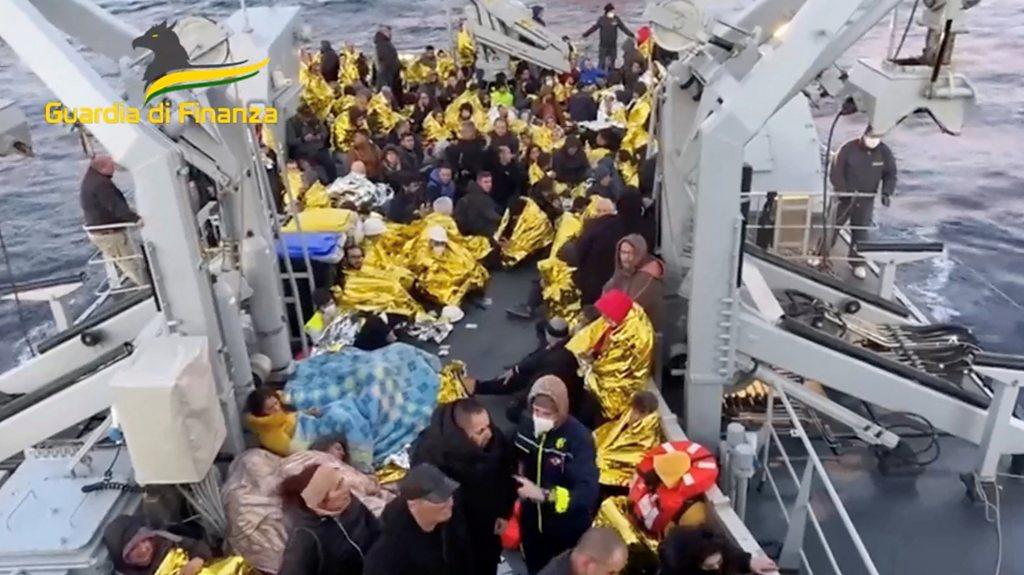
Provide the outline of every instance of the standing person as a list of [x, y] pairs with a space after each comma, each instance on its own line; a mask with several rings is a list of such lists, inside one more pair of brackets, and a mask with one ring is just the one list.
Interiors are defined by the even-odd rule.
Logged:
[[320, 176], [321, 180], [325, 185], [333, 182], [337, 177], [337, 169], [328, 147], [329, 133], [325, 125], [308, 105], [301, 103], [295, 116], [288, 120], [286, 127], [286, 141], [290, 158], [307, 160], [315, 166]]
[[573, 549], [564, 552], [556, 557], [541, 571], [539, 575], [617, 575], [625, 569], [628, 559], [628, 548], [618, 533], [609, 527], [594, 527], [586, 531]]
[[403, 90], [400, 76], [401, 66], [397, 50], [392, 42], [392, 31], [390, 26], [383, 26], [375, 33], [374, 40], [377, 64], [377, 70], [376, 87], [379, 89], [385, 86], [390, 87], [397, 101], [401, 102], [403, 98]]
[[[141, 217], [130, 208], [123, 194], [111, 179], [117, 167], [110, 155], [97, 155], [91, 160], [90, 165], [83, 178], [80, 190], [80, 202], [86, 228], [134, 224], [141, 225]], [[102, 254], [105, 259], [113, 260], [118, 269], [137, 286], [149, 285], [142, 260], [127, 229], [123, 227], [88, 230], [87, 235], [90, 241]]]
[[499, 211], [497, 205], [491, 195], [493, 188], [493, 178], [490, 172], [483, 171], [478, 173], [475, 181], [468, 184], [466, 193], [456, 204], [453, 216], [461, 233], [468, 236], [481, 236], [490, 238], [494, 236], [501, 221], [502, 215]]
[[670, 530], [658, 549], [660, 573], [664, 575], [705, 575], [711, 573], [722, 575], [745, 575], [751, 573], [762, 575], [777, 573], [777, 567], [771, 559], [761, 554], [754, 556], [743, 551], [724, 539], [705, 528], [690, 528], [678, 527]]
[[526, 186], [526, 174], [516, 157], [515, 152], [507, 146], [497, 146], [497, 163], [492, 169], [493, 185], [492, 197], [502, 210], [508, 207], [511, 200], [522, 195]]
[[313, 464], [282, 481], [281, 490], [284, 508], [289, 512], [291, 529], [278, 575], [315, 575], [361, 573], [365, 556], [381, 534], [380, 522], [358, 499], [353, 498], [344, 473], [339, 467], [329, 464]]
[[[863, 194], [859, 196], [843, 196], [838, 199], [829, 246], [835, 245], [839, 229], [849, 221], [852, 239], [849, 251], [850, 258], [856, 257], [856, 244], [867, 239], [868, 233], [866, 228], [872, 224], [875, 198], [881, 188], [882, 205], [888, 207], [895, 189], [897, 176], [897, 164], [890, 148], [881, 141], [881, 135], [876, 134], [869, 125], [860, 138], [849, 141], [841, 147], [831, 166], [830, 179], [835, 191], [840, 194]], [[851, 260], [854, 276], [861, 280], [867, 276], [867, 269], [860, 260]]]
[[599, 472], [595, 463], [596, 454], [592, 433], [569, 413], [569, 402], [565, 384], [556, 376], [544, 376], [534, 383], [529, 395], [532, 417], [521, 420], [515, 443], [519, 451], [522, 476], [516, 477], [520, 484], [518, 493], [523, 502], [520, 524], [523, 551], [529, 574], [535, 575], [555, 557], [575, 545], [591, 524], [597, 509], [599, 492]]
[[515, 454], [510, 443], [498, 427], [492, 423], [489, 413], [477, 399], [470, 397], [437, 408], [432, 416], [430, 424], [413, 444], [410, 454], [410, 464], [431, 463], [461, 485], [455, 496], [455, 506], [464, 510], [469, 534], [468, 545], [474, 550], [475, 574], [496, 573], [501, 554], [500, 535], [507, 526], [516, 497], [517, 484], [513, 477], [515, 469]]
[[574, 282], [581, 294], [581, 304], [586, 305], [594, 304], [601, 295], [603, 288], [614, 272], [616, 247], [619, 240], [627, 234], [624, 221], [621, 215], [613, 212], [590, 220], [585, 223], [576, 244], [576, 249], [568, 253], [566, 261], [577, 270], [573, 273]]
[[609, 3], [604, 6], [604, 13], [593, 26], [583, 33], [583, 38], [587, 38], [596, 31], [600, 30], [599, 37], [599, 67], [607, 71], [615, 68], [617, 58], [618, 34], [619, 29], [628, 36], [634, 38], [634, 34], [627, 28], [615, 12], [613, 4]]
[[462, 511], [454, 508], [454, 494], [460, 485], [448, 477], [434, 465], [421, 463], [413, 467], [399, 483], [399, 497], [386, 506], [383, 516], [384, 527], [381, 538], [367, 556], [364, 565], [363, 575], [476, 575], [473, 571], [473, 548], [468, 545], [469, 535]]
[[604, 292], [615, 290], [623, 291], [646, 312], [656, 332], [660, 331], [665, 290], [664, 283], [664, 266], [662, 262], [649, 254], [647, 243], [640, 234], [630, 234], [621, 239], [618, 243], [616, 251], [615, 271], [612, 277], [604, 287]]
[[323, 40], [321, 43], [320, 54], [321, 58], [320, 63], [320, 72], [325, 81], [329, 83], [337, 83], [340, 69], [340, 59], [337, 53], [332, 47], [329, 41]]

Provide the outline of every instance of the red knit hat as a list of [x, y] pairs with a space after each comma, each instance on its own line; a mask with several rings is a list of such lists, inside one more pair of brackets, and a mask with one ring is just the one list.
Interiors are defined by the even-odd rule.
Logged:
[[628, 314], [632, 307], [633, 302], [629, 296], [624, 292], [620, 290], [610, 290], [601, 296], [595, 303], [595, 307], [601, 312], [603, 316], [617, 324], [621, 324]]

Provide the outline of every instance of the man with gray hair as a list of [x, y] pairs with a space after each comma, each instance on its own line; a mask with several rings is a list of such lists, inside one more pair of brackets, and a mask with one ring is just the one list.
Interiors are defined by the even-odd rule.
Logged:
[[538, 575], [616, 575], [626, 568], [628, 557], [628, 549], [620, 535], [612, 529], [605, 527], [591, 527], [580, 539], [574, 548], [564, 552], [551, 560]]
[[123, 274], [138, 286], [148, 285], [142, 260], [137, 251], [128, 230], [131, 224], [141, 225], [141, 217], [130, 208], [123, 194], [113, 182], [112, 177], [117, 167], [110, 155], [95, 155], [81, 183], [80, 202], [89, 239], [100, 251], [105, 259], [113, 261]]

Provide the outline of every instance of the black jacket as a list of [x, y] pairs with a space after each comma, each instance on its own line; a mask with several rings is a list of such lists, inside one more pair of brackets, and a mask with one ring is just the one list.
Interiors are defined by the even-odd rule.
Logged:
[[389, 83], [396, 79], [401, 68], [397, 50], [388, 36], [382, 32], [378, 31], [374, 36], [374, 40], [377, 63], [378, 83]]
[[583, 35], [584, 39], [594, 32], [600, 30], [599, 37], [599, 44], [601, 48], [616, 50], [618, 43], [618, 31], [621, 30], [630, 37], [634, 37], [634, 35], [624, 24], [618, 16], [610, 18], [604, 15], [602, 15], [593, 26], [586, 31]]
[[469, 537], [466, 524], [460, 510], [456, 507], [450, 520], [429, 533], [424, 532], [409, 511], [407, 501], [399, 497], [387, 505], [382, 515], [384, 526], [381, 537], [365, 559], [363, 575], [473, 575], [473, 550], [467, 543]]
[[574, 282], [581, 293], [581, 302], [585, 305], [593, 304], [602, 294], [603, 288], [614, 272], [617, 242], [627, 234], [620, 216], [609, 215], [588, 221], [584, 224], [582, 232], [575, 245], [573, 261], [567, 262], [577, 268], [573, 275]]
[[445, 152], [448, 163], [454, 167], [456, 178], [462, 181], [474, 180], [476, 175], [488, 165], [490, 156], [486, 142], [482, 137], [471, 140], [460, 140], [447, 148]]
[[705, 528], [674, 528], [669, 531], [664, 541], [659, 545], [658, 553], [661, 572], [676, 575], [706, 575], [710, 572], [701, 569], [702, 563], [711, 555], [720, 551], [723, 559], [721, 569], [714, 572], [723, 575], [737, 575], [750, 573], [750, 565], [751, 555], [743, 551], [728, 541]]
[[495, 234], [500, 223], [502, 216], [495, 201], [475, 181], [469, 183], [466, 194], [456, 203], [453, 215], [460, 232], [464, 235], [491, 237]]
[[897, 171], [895, 159], [889, 147], [883, 142], [873, 149], [867, 148], [859, 138], [843, 144], [831, 166], [830, 179], [834, 189], [839, 192], [857, 192], [874, 194], [878, 192], [880, 183], [882, 195], [891, 195], [895, 190]]
[[335, 82], [338, 80], [340, 68], [340, 59], [338, 55], [333, 49], [328, 42], [324, 41], [321, 45], [320, 53], [321, 55], [320, 68], [321, 74], [327, 82]]
[[[311, 158], [315, 156], [327, 145], [329, 135], [323, 122], [315, 118], [307, 122], [300, 116], [295, 116], [286, 123], [286, 141], [289, 151], [289, 157], [296, 158]], [[316, 136], [312, 141], [306, 141], [304, 137], [309, 134]]]
[[514, 397], [511, 411], [521, 413], [526, 407], [528, 393], [533, 383], [542, 376], [555, 375], [566, 384], [569, 401], [569, 412], [586, 427], [593, 429], [602, 423], [603, 418], [599, 401], [585, 386], [584, 379], [578, 374], [579, 364], [574, 354], [565, 348], [565, 341], [550, 347], [544, 346], [537, 349], [518, 362], [513, 368], [513, 374], [506, 383], [503, 377], [477, 382], [476, 395], [510, 395]]
[[528, 182], [525, 172], [517, 160], [513, 160], [507, 165], [503, 165], [497, 162], [491, 167], [491, 171], [493, 179], [493, 187], [491, 196], [499, 206], [507, 207], [511, 200], [522, 195]]
[[139, 220], [139, 216], [130, 208], [123, 194], [113, 182], [111, 177], [101, 174], [90, 166], [83, 178], [81, 185], [80, 202], [86, 226], [99, 226], [135, 222]]
[[597, 117], [598, 107], [597, 103], [590, 94], [583, 92], [579, 92], [569, 97], [567, 104], [567, 108], [570, 119], [574, 122], [594, 121]]
[[552, 167], [555, 173], [556, 180], [571, 185], [576, 185], [586, 180], [590, 171], [590, 164], [585, 152], [580, 147], [574, 155], [570, 155], [567, 150], [563, 147], [554, 154], [552, 161]]
[[418, 218], [416, 211], [426, 202], [426, 198], [422, 192], [411, 194], [400, 188], [395, 191], [395, 195], [389, 203], [387, 213], [387, 217], [390, 221], [402, 224], [409, 224]]
[[514, 479], [516, 455], [511, 444], [497, 426], [491, 424], [492, 438], [486, 448], [480, 448], [469, 440], [454, 420], [454, 404], [441, 405], [435, 410], [430, 423], [413, 444], [410, 453], [410, 464], [431, 463], [461, 485], [455, 495], [455, 506], [462, 510], [468, 526], [470, 543], [476, 552], [475, 557], [478, 567], [473, 571], [483, 573], [495, 570], [500, 558], [501, 548], [500, 538], [494, 534], [495, 520], [510, 518], [516, 498], [517, 483]]
[[522, 418], [518, 430], [515, 443], [525, 476], [545, 489], [552, 490], [559, 489], [568, 500], [562, 499], [564, 507], [548, 502], [539, 503], [523, 502], [520, 528], [542, 534], [551, 533], [562, 538], [575, 541], [590, 527], [599, 503], [598, 470], [595, 463], [596, 451], [591, 431], [570, 415], [562, 424], [538, 438], [534, 435], [532, 418]]
[[345, 575], [362, 572], [364, 558], [380, 536], [381, 522], [363, 504], [353, 497], [349, 506], [339, 517], [322, 517], [306, 512], [295, 514], [293, 524], [278, 575]]
[[495, 157], [498, 153], [498, 148], [501, 146], [508, 146], [514, 155], [518, 155], [520, 147], [518, 137], [511, 133], [506, 133], [505, 135], [501, 136], [493, 134], [490, 137], [490, 141], [489, 150]]

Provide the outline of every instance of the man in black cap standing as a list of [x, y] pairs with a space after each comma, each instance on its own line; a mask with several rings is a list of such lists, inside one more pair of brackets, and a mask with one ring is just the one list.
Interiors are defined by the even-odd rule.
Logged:
[[399, 497], [386, 506], [382, 516], [384, 527], [381, 537], [365, 558], [364, 575], [473, 575], [473, 551], [461, 510], [455, 508], [453, 495], [460, 486], [432, 464], [419, 464], [412, 468], [399, 483]]
[[587, 38], [596, 31], [600, 30], [599, 39], [599, 67], [607, 71], [614, 69], [617, 57], [618, 31], [621, 30], [631, 38], [635, 38], [633, 32], [628, 29], [616, 14], [613, 4], [609, 3], [604, 6], [604, 13], [593, 26], [583, 33], [583, 38]]

